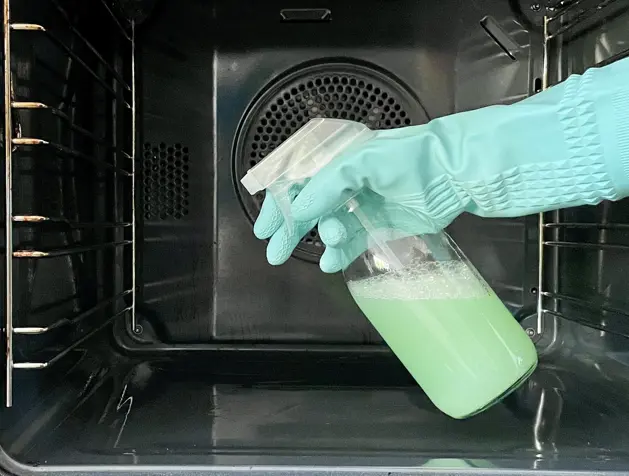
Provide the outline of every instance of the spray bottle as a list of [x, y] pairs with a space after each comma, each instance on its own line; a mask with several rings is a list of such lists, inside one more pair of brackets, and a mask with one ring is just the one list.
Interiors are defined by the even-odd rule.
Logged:
[[[435, 405], [445, 413], [455, 418], [465, 418], [475, 415], [499, 401], [519, 386], [534, 370], [537, 364], [537, 355], [533, 344], [522, 328], [450, 237], [444, 232], [428, 235], [415, 235], [393, 225], [391, 208], [385, 205], [375, 210], [371, 199], [369, 207], [363, 206], [370, 191], [364, 190], [349, 198], [337, 214], [347, 220], [358, 220], [363, 231], [357, 239], [363, 242], [347, 244], [344, 252], [349, 265], [343, 272], [348, 289], [357, 304], [394, 353]], [[349, 147], [369, 141], [376, 134], [361, 123], [337, 119], [313, 119], [248, 172], [240, 181], [251, 195], [263, 190], [273, 195], [288, 225], [292, 224], [291, 197], [309, 179]]]

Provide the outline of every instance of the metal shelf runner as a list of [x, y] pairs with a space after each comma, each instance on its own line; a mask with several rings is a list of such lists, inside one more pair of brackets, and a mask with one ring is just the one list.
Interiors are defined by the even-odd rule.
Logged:
[[[135, 182], [136, 114], [135, 29], [133, 22], [126, 29], [104, 0], [99, 3], [107, 10], [120, 35], [131, 43], [131, 84], [127, 83], [118, 71], [108, 62], [76, 27], [66, 12], [56, 0], [50, 0], [66, 22], [69, 30], [76, 39], [84, 45], [124, 92], [130, 95], [130, 102], [124, 98], [82, 58], [53, 32], [48, 30], [45, 26], [33, 23], [12, 23], [10, 0], [2, 0], [3, 10], [3, 47], [4, 103], [11, 106], [4, 109], [4, 143], [13, 145], [5, 147], [5, 213], [4, 218], [6, 251], [4, 255], [5, 281], [5, 379], [6, 383], [5, 404], [11, 408], [13, 397], [13, 371], [18, 370], [33, 370], [46, 369], [62, 359], [93, 336], [107, 327], [117, 318], [129, 317], [132, 329], [136, 329], [136, 277], [135, 268], [136, 246]], [[14, 326], [13, 290], [14, 286], [13, 263], [15, 259], [41, 259], [83, 253], [114, 247], [125, 247], [131, 244], [131, 287], [113, 296], [104, 298], [88, 309], [73, 316], [64, 317], [47, 326]], [[62, 217], [46, 216], [34, 214], [15, 214], [13, 208], [13, 154], [22, 148], [32, 148], [71, 159], [83, 160], [101, 168], [131, 179], [131, 198], [125, 206], [130, 210], [131, 220], [127, 222], [77, 222]], [[61, 110], [44, 103], [30, 100], [16, 101], [13, 95], [14, 86], [11, 71], [11, 39], [13, 34], [32, 34], [43, 35], [62, 52], [83, 68], [98, 85], [131, 112], [132, 151], [130, 153], [72, 121], [71, 117]], [[75, 149], [40, 138], [14, 137], [13, 113], [19, 110], [41, 110], [62, 120], [70, 129], [131, 163], [128, 168], [114, 165]], [[131, 228], [131, 239], [86, 245], [69, 246], [52, 250], [36, 249], [15, 249], [13, 239], [14, 226], [44, 227], [53, 225], [74, 228]], [[95, 323], [94, 327], [68, 346], [49, 357], [25, 362], [13, 362], [14, 336], [33, 336], [45, 334], [64, 327], [75, 326], [128, 298], [131, 303], [99, 323]]]

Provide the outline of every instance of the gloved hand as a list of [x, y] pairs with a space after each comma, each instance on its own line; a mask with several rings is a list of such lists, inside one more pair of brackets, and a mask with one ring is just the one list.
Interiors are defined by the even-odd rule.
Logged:
[[581, 76], [574, 75], [561, 84], [513, 105], [489, 107], [436, 119], [425, 125], [376, 132], [375, 138], [338, 156], [309, 181], [292, 202], [293, 226], [287, 227], [272, 198], [267, 198], [254, 228], [255, 235], [262, 239], [271, 237], [267, 250], [267, 259], [272, 264], [280, 264], [287, 260], [300, 239], [318, 222], [320, 235], [327, 248], [319, 264], [324, 272], [335, 272], [344, 268], [365, 249], [364, 231], [358, 222], [340, 208], [349, 194], [362, 191], [359, 197], [362, 210], [369, 216], [384, 216], [394, 226], [413, 234], [435, 232], [447, 226], [464, 211], [485, 217], [514, 217], [555, 209], [619, 199], [629, 195], [629, 58], [605, 67], [591, 69]]

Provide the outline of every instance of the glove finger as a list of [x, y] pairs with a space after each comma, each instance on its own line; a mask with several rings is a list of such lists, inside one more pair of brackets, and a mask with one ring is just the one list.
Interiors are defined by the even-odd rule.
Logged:
[[347, 241], [348, 237], [348, 231], [345, 225], [341, 221], [340, 219], [335, 216], [323, 217], [319, 222], [318, 227], [319, 236], [325, 245], [329, 247], [337, 247]]
[[319, 222], [318, 228], [320, 237], [326, 246], [339, 247], [344, 243], [349, 241], [357, 233], [363, 230], [363, 226], [360, 222], [355, 214], [346, 208], [342, 208], [329, 215], [322, 217]]
[[[319, 223], [319, 234], [326, 247], [325, 251], [320, 261], [320, 268], [327, 273], [333, 273], [343, 270], [367, 250], [370, 236], [354, 213], [346, 209], [339, 209], [333, 214], [322, 218]], [[361, 206], [363, 212], [373, 220], [371, 224], [380, 233], [391, 226], [396, 227], [388, 213], [383, 213], [384, 207], [375, 200]]]
[[360, 232], [362, 226], [355, 216], [344, 209], [330, 216], [324, 217], [320, 220], [318, 227], [319, 234], [326, 248], [320, 262], [320, 267], [323, 272], [328, 273], [335, 273], [344, 269], [358, 256], [365, 251], [364, 247], [359, 247], [354, 251], [348, 251], [356, 246], [350, 244]]
[[342, 250], [338, 248], [326, 247], [319, 264], [320, 268], [324, 273], [328, 273], [330, 274], [338, 272], [345, 268], [345, 259]]
[[275, 232], [269, 241], [266, 252], [267, 260], [271, 265], [280, 265], [287, 261], [300, 241], [316, 224], [315, 219], [308, 222], [294, 222], [290, 228], [286, 223], [282, 223], [278, 230]]
[[323, 272], [328, 273], [335, 273], [344, 270], [362, 254], [367, 250], [367, 234], [363, 228], [362, 232], [358, 232], [346, 242], [337, 247], [328, 246], [325, 251], [320, 261], [320, 267]]
[[[373, 236], [361, 224], [353, 213], [338, 211], [335, 215], [323, 218], [319, 225], [319, 233], [327, 247], [320, 261], [320, 267], [323, 272], [334, 273], [345, 269], [371, 246], [376, 246]], [[381, 241], [396, 240], [410, 236], [434, 232], [431, 227], [422, 216], [408, 211], [396, 206], [383, 206], [373, 203], [364, 205], [363, 210], [373, 220], [371, 224], [374, 228], [371, 232], [375, 232]], [[426, 243], [431, 248], [430, 236], [424, 236]]]
[[267, 239], [277, 232], [284, 220], [280, 210], [271, 194], [267, 193], [265, 198], [259, 215], [254, 224], [254, 228], [253, 230], [256, 237], [260, 239]]

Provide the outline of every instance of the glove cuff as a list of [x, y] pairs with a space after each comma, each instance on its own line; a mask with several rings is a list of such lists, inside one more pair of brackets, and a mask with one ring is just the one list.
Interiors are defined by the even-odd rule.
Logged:
[[[625, 178], [628, 183], [629, 181], [629, 90], [625, 90], [617, 93], [613, 100], [614, 117], [617, 126], [616, 127], [618, 151]], [[629, 193], [629, 188], [624, 192]], [[629, 78], [626, 79], [629, 83]]]
[[592, 81], [589, 81], [588, 88], [585, 93], [595, 105], [598, 125], [605, 161], [619, 198], [629, 196], [629, 59], [624, 59], [603, 68], [594, 68], [583, 74], [591, 76]]

